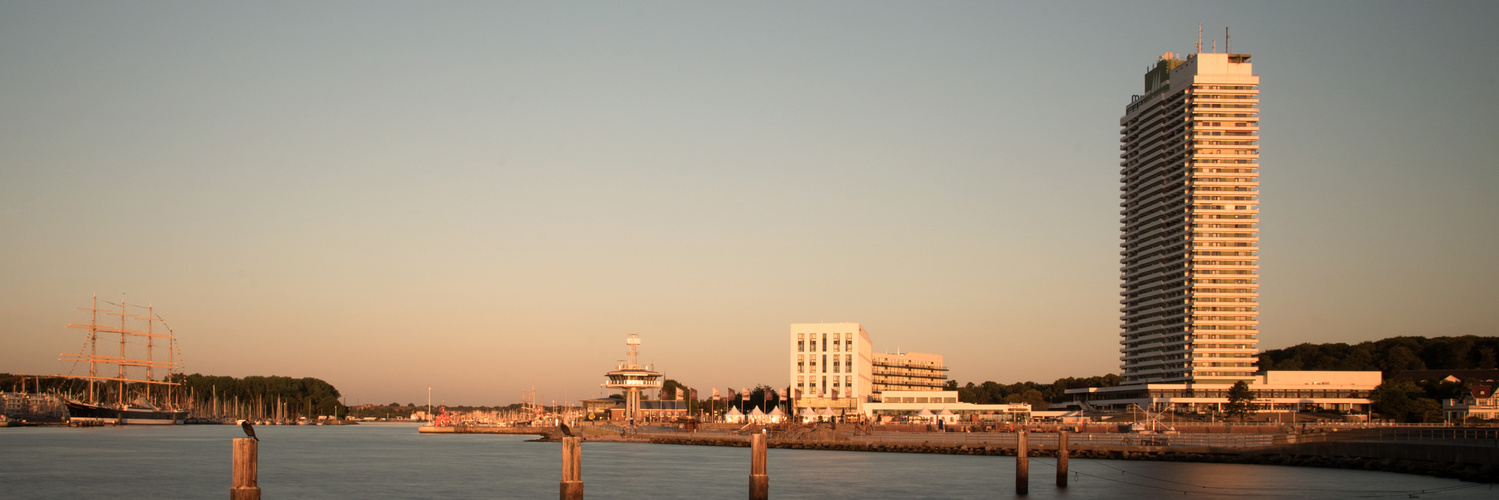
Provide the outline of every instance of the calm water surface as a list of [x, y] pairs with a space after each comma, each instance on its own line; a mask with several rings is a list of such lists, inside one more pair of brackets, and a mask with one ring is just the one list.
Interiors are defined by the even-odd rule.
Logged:
[[[257, 426], [261, 438], [259, 483], [265, 498], [557, 498], [560, 475], [560, 445], [528, 442], [529, 436], [473, 435], [420, 435], [412, 425], [369, 424], [353, 426]], [[0, 498], [225, 498], [230, 484], [231, 439], [244, 436], [237, 426], [78, 428], [0, 428]], [[1060, 492], [1053, 485], [1053, 460], [1035, 457], [1031, 462], [1031, 499], [1208, 498], [1410, 498], [1499, 498], [1499, 490], [1460, 481], [1380, 472], [1247, 465], [1071, 460], [1072, 486]], [[778, 498], [1013, 498], [1014, 458], [771, 449], [768, 456], [772, 495]], [[736, 448], [585, 442], [583, 460], [585, 491], [587, 498], [744, 498], [747, 492], [749, 449]]]

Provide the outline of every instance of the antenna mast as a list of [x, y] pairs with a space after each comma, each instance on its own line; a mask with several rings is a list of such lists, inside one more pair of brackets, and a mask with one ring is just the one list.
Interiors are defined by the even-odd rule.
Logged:
[[1203, 24], [1199, 23], [1198, 28], [1198, 34], [1197, 41], [1195, 47], [1195, 52], [1199, 54], [1201, 53], [1202, 29], [1202, 25]]
[[1230, 45], [1229, 28], [1225, 25], [1225, 53], [1231, 53]]

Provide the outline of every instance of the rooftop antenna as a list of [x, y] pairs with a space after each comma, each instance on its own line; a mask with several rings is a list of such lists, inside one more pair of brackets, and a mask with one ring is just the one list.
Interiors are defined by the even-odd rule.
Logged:
[[1201, 53], [1202, 29], [1201, 23], [1199, 23], [1198, 28], [1198, 34], [1197, 41], [1195, 47], [1195, 52], [1199, 54]]
[[1229, 30], [1227, 26], [1225, 26], [1225, 53], [1231, 53], [1230, 44]]

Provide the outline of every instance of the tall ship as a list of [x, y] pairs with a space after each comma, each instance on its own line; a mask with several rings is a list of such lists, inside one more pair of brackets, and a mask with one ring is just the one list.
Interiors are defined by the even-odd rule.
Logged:
[[[151, 306], [127, 305], [123, 299], [118, 303], [100, 300], [95, 296], [91, 307], [78, 309], [90, 312], [89, 324], [71, 324], [67, 327], [87, 331], [81, 352], [77, 354], [62, 354], [62, 361], [73, 361], [74, 371], [87, 363], [88, 375], [61, 375], [86, 383], [86, 388], [70, 391], [65, 400], [70, 422], [85, 424], [162, 425], [183, 424], [189, 413], [180, 390], [181, 356], [172, 330]], [[111, 308], [100, 309], [101, 302]]]

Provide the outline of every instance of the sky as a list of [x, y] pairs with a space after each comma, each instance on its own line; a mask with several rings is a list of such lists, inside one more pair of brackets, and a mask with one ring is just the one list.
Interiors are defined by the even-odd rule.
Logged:
[[1499, 112], [1496, 2], [331, 2], [0, 2], [0, 373], [78, 374], [59, 354], [77, 353], [90, 299], [153, 305], [176, 333], [187, 373], [318, 377], [339, 387], [347, 404], [425, 402], [508, 405], [533, 386], [544, 402], [604, 396], [603, 374], [624, 358], [626, 335], [641, 335], [641, 360], [691, 387], [785, 386], [790, 323], [859, 322], [878, 350], [942, 353], [954, 380], [1011, 382], [1119, 372], [1119, 117], [1162, 52], [1191, 53], [1201, 23], [1207, 51], [1230, 29], [1233, 52], [1248, 52], [1261, 81], [1261, 348], [1403, 336], [1497, 335], [1499, 244]]

